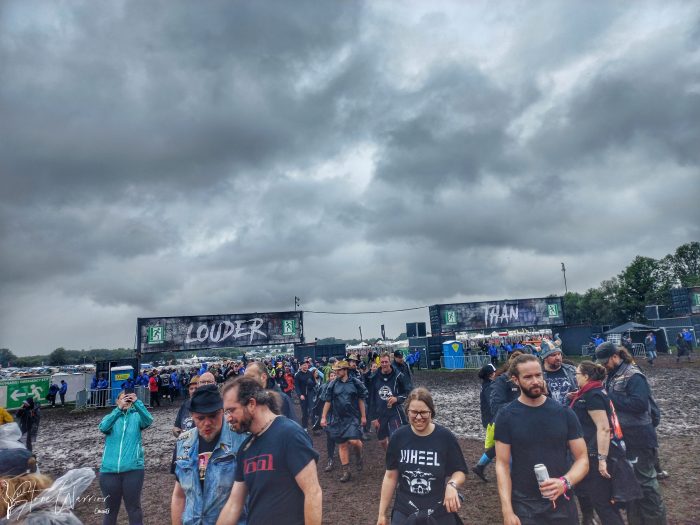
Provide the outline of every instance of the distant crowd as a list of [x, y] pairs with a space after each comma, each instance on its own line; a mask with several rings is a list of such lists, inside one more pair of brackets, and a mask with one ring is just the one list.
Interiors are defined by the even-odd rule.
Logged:
[[[229, 360], [220, 364], [143, 370], [123, 384], [116, 397], [116, 407], [105, 415], [98, 426], [106, 440], [98, 479], [106, 507], [102, 525], [115, 524], [123, 502], [130, 524], [143, 524], [144, 451], [141, 432], [153, 424], [151, 410], [183, 398], [171, 430], [177, 438], [170, 463], [172, 489], [169, 520], [173, 525], [320, 524], [323, 517], [323, 497], [317, 471], [336, 472], [341, 483], [349, 483], [364, 471], [364, 449], [373, 434], [385, 455], [385, 473], [374, 502], [378, 525], [459, 524], [466, 476], [470, 473], [487, 482], [489, 464], [494, 463], [503, 521], [506, 525], [570, 524], [637, 525], [666, 524], [666, 511], [658, 481], [669, 474], [661, 469], [656, 428], [662, 418], [646, 376], [625, 346], [597, 340], [593, 360], [573, 365], [564, 361], [559, 339], [545, 340], [536, 355], [523, 348], [506, 349], [504, 363], [497, 358], [478, 372], [481, 381], [480, 410], [485, 433], [484, 452], [470, 469], [452, 430], [435, 422], [437, 412], [431, 392], [415, 384], [414, 368], [421, 365], [416, 355], [397, 352], [314, 359], [283, 356], [260, 360]], [[35, 523], [79, 523], [68, 507], [49, 507], [51, 480], [39, 474], [31, 449], [32, 417], [38, 418], [39, 407], [30, 404], [17, 413], [23, 428], [12, 423], [0, 425], [0, 483], [37, 504], [18, 508], [0, 502], [1, 525], [35, 519]], [[56, 482], [80, 493], [95, 477], [91, 469], [73, 469]], [[97, 406], [106, 404], [106, 378], [95, 376], [90, 395]], [[150, 409], [138, 398], [137, 387], [150, 391]], [[325, 435], [325, 451], [315, 450], [312, 435]], [[53, 393], [63, 398], [60, 387]]]

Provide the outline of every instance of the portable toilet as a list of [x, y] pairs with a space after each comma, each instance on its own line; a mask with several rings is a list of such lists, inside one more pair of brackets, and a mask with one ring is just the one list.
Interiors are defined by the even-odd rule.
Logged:
[[450, 369], [461, 369], [465, 368], [464, 346], [462, 342], [455, 340], [450, 341], [443, 342], [443, 355], [445, 368]]
[[122, 388], [122, 384], [128, 379], [134, 377], [134, 370], [132, 366], [128, 365], [124, 366], [111, 367], [110, 371], [110, 398], [112, 403], [116, 403], [116, 399]]

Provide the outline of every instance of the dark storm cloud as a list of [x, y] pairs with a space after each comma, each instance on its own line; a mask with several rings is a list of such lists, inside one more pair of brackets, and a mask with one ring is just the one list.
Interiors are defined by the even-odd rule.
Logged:
[[[135, 317], [292, 309], [295, 294], [307, 309], [353, 311], [452, 301], [543, 295], [562, 292], [559, 262], [566, 259], [573, 285], [581, 290], [617, 273], [638, 253], [658, 257], [700, 236], [697, 196], [700, 80], [697, 67], [698, 11], [682, 2], [665, 6], [545, 2], [527, 6], [450, 3], [439, 5], [348, 2], [164, 2], [16, 2], [0, 3], [0, 290], [0, 344], [22, 353], [68, 347], [131, 345]], [[352, 322], [315, 317], [311, 336], [354, 336]], [[27, 342], [18, 327], [39, 311], [56, 330]], [[80, 328], [83, 323], [105, 328], [93, 338]], [[397, 315], [389, 332], [403, 331]]]
[[283, 157], [297, 157], [310, 140], [323, 152], [322, 142], [328, 120], [333, 118], [332, 99], [297, 93], [294, 84], [303, 68], [321, 67], [355, 31], [358, 4], [339, 6], [297, 3], [292, 14], [273, 3], [253, 7], [244, 3], [211, 2], [206, 9], [194, 4], [163, 2], [128, 2], [101, 6], [91, 3], [76, 5], [67, 13], [52, 10], [50, 4], [38, 3], [49, 18], [60, 18], [62, 31], [50, 24], [42, 28], [20, 28], [11, 24], [29, 15], [30, 5], [18, 3], [5, 9], [3, 19], [8, 28], [0, 54], [4, 77], [14, 81], [0, 84], [0, 107], [4, 108], [0, 132], [7, 138], [0, 147], [6, 181], [5, 198], [33, 199], [38, 185], [55, 198], [71, 199], [98, 190], [107, 196], [128, 184], [201, 184], [229, 177], [238, 169], [254, 167], [259, 170]]

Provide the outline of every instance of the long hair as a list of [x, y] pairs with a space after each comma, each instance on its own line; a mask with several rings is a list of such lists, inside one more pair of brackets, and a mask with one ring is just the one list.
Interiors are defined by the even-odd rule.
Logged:
[[265, 405], [274, 413], [280, 415], [281, 398], [273, 391], [263, 388], [258, 381], [250, 377], [242, 376], [238, 376], [233, 379], [227, 381], [222, 388], [222, 397], [231, 389], [237, 388], [237, 395], [238, 403], [245, 406], [250, 399], [254, 399], [258, 405]]
[[598, 363], [595, 363], [589, 360], [585, 360], [579, 364], [579, 368], [582, 374], [584, 374], [589, 377], [590, 380], [597, 381], [601, 381], [606, 378], [607, 371], [604, 366]]
[[18, 476], [8, 477], [0, 477], [0, 519], [7, 517], [9, 508], [11, 517], [13, 508], [19, 508], [24, 504], [29, 503], [40, 496], [41, 492], [52, 485], [52, 479], [45, 475], [33, 473]]
[[496, 371], [496, 377], [508, 372], [510, 364], [514, 359], [521, 355], [526, 355], [525, 353], [519, 350], [514, 350], [508, 358], [506, 362]]

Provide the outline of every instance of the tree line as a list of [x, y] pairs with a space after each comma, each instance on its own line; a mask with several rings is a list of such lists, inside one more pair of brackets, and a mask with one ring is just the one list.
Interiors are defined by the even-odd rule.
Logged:
[[[700, 286], [700, 242], [691, 242], [680, 246], [674, 252], [660, 259], [638, 256], [618, 275], [604, 281], [596, 288], [592, 288], [583, 293], [569, 292], [564, 295], [564, 312], [566, 324], [619, 324], [629, 321], [645, 322], [644, 306], [655, 304], [670, 305], [670, 290], [675, 287], [685, 287]], [[98, 361], [134, 357], [134, 350], [129, 348], [78, 350], [68, 350], [61, 347], [46, 355], [18, 357], [8, 349], [0, 349], [0, 365], [26, 367], [46, 365], [76, 365]], [[207, 351], [208, 356], [239, 358], [245, 350], [233, 348]], [[168, 362], [185, 356], [183, 353], [148, 354], [147, 360]], [[342, 343], [359, 344], [357, 339], [347, 340], [330, 337], [316, 341], [320, 344]], [[405, 334], [400, 334], [399, 339], [406, 338]]]
[[566, 324], [588, 324], [599, 325], [608, 324], [617, 325], [628, 321], [645, 322], [644, 308], [648, 305], [670, 305], [670, 292], [672, 288], [700, 286], [700, 242], [691, 242], [680, 246], [674, 252], [660, 259], [638, 256], [620, 273], [610, 279], [602, 281], [599, 287], [589, 289], [585, 293], [569, 292], [564, 295], [564, 315]]

